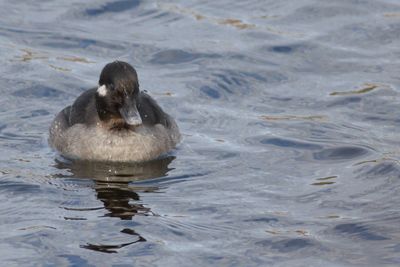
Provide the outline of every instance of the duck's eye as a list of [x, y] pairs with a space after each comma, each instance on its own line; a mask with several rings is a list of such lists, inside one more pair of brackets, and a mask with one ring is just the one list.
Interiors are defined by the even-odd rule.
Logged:
[[122, 96], [118, 94], [113, 94], [111, 98], [112, 102], [115, 104], [122, 104], [123, 102], [123, 96]]

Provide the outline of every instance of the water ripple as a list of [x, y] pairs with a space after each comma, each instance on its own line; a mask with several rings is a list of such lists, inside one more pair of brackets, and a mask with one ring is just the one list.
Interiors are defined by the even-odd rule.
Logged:
[[367, 241], [376, 241], [385, 240], [389, 239], [385, 237], [373, 232], [372, 231], [369, 227], [361, 224], [353, 223], [344, 223], [346, 224], [341, 224], [337, 225], [334, 227], [334, 231], [347, 237], [355, 237], [360, 238]]
[[[0, 112], [0, 211], [1, 219], [0, 261], [9, 266], [103, 266], [148, 266], [227, 266], [397, 266], [399, 261], [400, 152], [400, 115], [399, 68], [395, 58], [399, 56], [400, 9], [396, 1], [274, 1], [198, 1], [110, 0], [78, 1], [10, 1], [0, 0], [0, 52], [3, 62], [0, 74], [1, 87]], [[59, 110], [68, 105], [84, 90], [96, 86], [102, 66], [113, 60], [125, 60], [137, 68], [141, 89], [150, 91], [162, 108], [176, 118], [184, 138], [179, 148], [161, 159], [143, 164], [117, 164], [65, 160], [47, 146], [48, 127]]]
[[121, 12], [138, 7], [140, 3], [140, 1], [136, 0], [119, 0], [121, 1], [117, 1], [109, 2], [102, 6], [97, 8], [86, 9], [86, 14], [90, 16], [98, 16], [109, 12], [114, 13]]
[[313, 155], [314, 159], [319, 160], [347, 160], [357, 158], [365, 155], [369, 153], [370, 152], [366, 149], [361, 147], [348, 146], [345, 146], [341, 147], [329, 148], [316, 152], [314, 152]]

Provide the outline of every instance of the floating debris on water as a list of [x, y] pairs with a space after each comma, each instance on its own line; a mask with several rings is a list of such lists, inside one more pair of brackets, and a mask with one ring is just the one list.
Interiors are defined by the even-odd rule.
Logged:
[[399, 160], [398, 160], [391, 158], [387, 157], [383, 157], [379, 159], [366, 160], [355, 163], [353, 166], [355, 166], [371, 163], [379, 163], [387, 161], [396, 162], [394, 163], [399, 163]]
[[48, 59], [48, 56], [41, 54], [37, 52], [32, 51], [28, 49], [20, 49], [21, 53], [22, 52], [24, 53], [20, 56], [16, 57], [16, 61], [20, 61], [25, 62], [40, 59]]
[[312, 183], [311, 185], [321, 186], [326, 185], [334, 184], [336, 182], [330, 181], [326, 181], [324, 182], [320, 182]]
[[77, 57], [74, 56], [70, 57], [57, 57], [57, 59], [67, 61], [73, 62], [86, 63], [96, 63], [93, 61], [91, 61], [87, 59], [81, 57]]
[[400, 18], [400, 13], [385, 13], [383, 16], [385, 17], [392, 18], [397, 17], [395, 18]]
[[304, 120], [319, 121], [323, 121], [327, 120], [327, 118], [326, 116], [318, 115], [305, 116], [297, 115], [287, 115], [275, 116], [267, 115], [263, 115], [262, 114], [261, 119], [269, 121], [291, 120]]
[[56, 70], [66, 72], [68, 72], [72, 70], [70, 69], [56, 66], [52, 64], [49, 64], [50, 67]]
[[[256, 28], [260, 30], [265, 30], [271, 33], [281, 35], [285, 35], [297, 37], [302, 37], [306, 35], [304, 33], [294, 32], [288, 32], [283, 30], [277, 29], [271, 26], [265, 25], [259, 25], [257, 24], [244, 22], [242, 19], [236, 18], [221, 18], [209, 16], [200, 13], [192, 9], [183, 7], [173, 4], [159, 4], [158, 5], [161, 9], [166, 11], [183, 15], [189, 15], [198, 21], [204, 21], [215, 24], [234, 27], [239, 30], [247, 30]], [[280, 16], [275, 15], [274, 16], [270, 16], [252, 17], [256, 19], [276, 18]]]
[[334, 179], [338, 177], [339, 176], [327, 176], [329, 177], [324, 177], [316, 179], [317, 180], [321, 180], [319, 181], [323, 180], [321, 181], [327, 180]]
[[339, 176], [329, 176], [327, 177], [317, 178], [316, 180], [321, 182], [317, 182], [310, 184], [313, 185], [320, 186], [333, 184], [335, 183], [334, 181], [330, 181], [330, 180], [335, 179]]
[[237, 19], [223, 19], [218, 21], [218, 23], [221, 25], [229, 25], [241, 30], [246, 29], [247, 29], [255, 28], [257, 26], [254, 24], [245, 23], [241, 20]]
[[343, 95], [347, 95], [362, 94], [370, 92], [378, 88], [386, 87], [386, 88], [390, 87], [388, 85], [384, 85], [372, 83], [365, 83], [361, 89], [354, 90], [350, 91], [336, 91], [329, 94], [332, 96]]

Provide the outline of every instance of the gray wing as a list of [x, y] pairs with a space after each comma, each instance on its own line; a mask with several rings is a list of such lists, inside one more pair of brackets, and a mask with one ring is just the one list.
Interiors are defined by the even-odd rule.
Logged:
[[[70, 126], [79, 123], [89, 124], [97, 121], [98, 117], [95, 105], [95, 98], [96, 88], [88, 90], [83, 93], [78, 97], [70, 108], [68, 119]], [[66, 109], [65, 112], [69, 112]]]
[[146, 124], [150, 125], [161, 124], [168, 128], [170, 128], [171, 124], [171, 119], [169, 115], [162, 110], [162, 109], [153, 98], [144, 92], [140, 92], [139, 98], [138, 109], [142, 119], [143, 123]]

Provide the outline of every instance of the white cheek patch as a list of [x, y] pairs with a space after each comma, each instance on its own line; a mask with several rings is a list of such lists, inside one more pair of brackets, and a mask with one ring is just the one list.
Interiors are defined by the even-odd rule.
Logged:
[[97, 90], [97, 93], [101, 96], [103, 97], [106, 96], [107, 92], [107, 89], [105, 85], [101, 85], [103, 86], [99, 86]]

